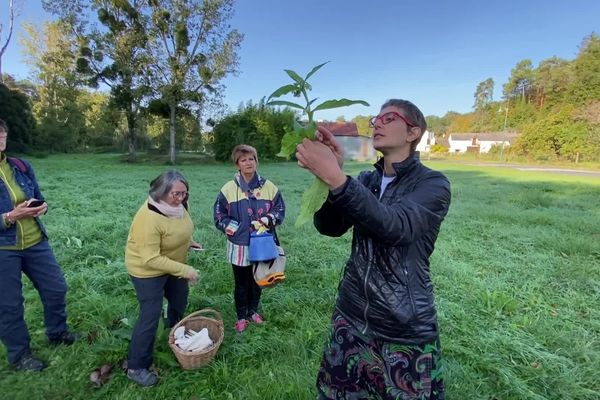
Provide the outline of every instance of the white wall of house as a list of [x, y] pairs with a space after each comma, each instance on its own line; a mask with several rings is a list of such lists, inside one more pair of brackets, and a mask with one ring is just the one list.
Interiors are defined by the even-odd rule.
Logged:
[[[460, 140], [452, 139], [451, 135], [448, 141], [450, 146], [449, 153], [462, 153], [466, 152], [468, 147], [473, 145], [473, 140]], [[507, 141], [497, 140], [476, 140], [476, 144], [480, 146], [479, 153], [488, 153], [493, 145], [501, 145], [504, 141], [504, 147], [507, 147], [511, 144]]]
[[462, 153], [467, 151], [467, 147], [471, 146], [473, 141], [469, 140], [454, 140], [450, 137], [448, 141], [449, 143], [449, 152], [452, 153]]
[[430, 152], [430, 150], [431, 146], [435, 144], [435, 139], [434, 132], [430, 132], [426, 130], [416, 148], [416, 150], [422, 153]]
[[345, 158], [346, 160], [363, 161], [372, 161], [376, 159], [376, 152], [373, 148], [372, 143], [372, 138], [359, 136], [336, 136], [336, 139], [340, 145], [344, 148]]

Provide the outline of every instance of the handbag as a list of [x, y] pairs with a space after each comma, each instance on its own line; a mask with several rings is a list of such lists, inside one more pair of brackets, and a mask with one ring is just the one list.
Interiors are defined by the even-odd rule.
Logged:
[[282, 247], [280, 246], [276, 246], [279, 255], [273, 260], [257, 262], [253, 266], [253, 272], [254, 278], [258, 286], [262, 288], [272, 287], [286, 278], [284, 273], [287, 259]]
[[276, 245], [273, 234], [267, 232], [259, 234], [253, 231], [250, 235], [249, 252], [249, 261], [254, 262], [258, 262], [274, 260], [280, 255]]

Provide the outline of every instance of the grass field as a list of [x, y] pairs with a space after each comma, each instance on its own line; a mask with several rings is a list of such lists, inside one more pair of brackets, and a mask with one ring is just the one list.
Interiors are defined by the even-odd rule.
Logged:
[[[287, 203], [288, 217], [279, 234], [288, 255], [287, 282], [262, 294], [266, 326], [252, 326], [242, 336], [234, 333], [233, 278], [224, 256], [225, 240], [212, 225], [212, 205], [221, 185], [233, 175], [232, 166], [184, 164], [179, 168], [191, 182], [191, 210], [196, 226], [195, 237], [208, 251], [191, 254], [190, 262], [200, 270], [201, 280], [191, 291], [188, 312], [209, 306], [220, 311], [225, 319], [225, 340], [215, 359], [208, 367], [187, 373], [181, 370], [166, 343], [167, 331], [160, 330], [154, 359], [162, 382], [154, 388], [140, 389], [117, 370], [107, 384], [98, 390], [89, 384], [89, 373], [106, 362], [117, 364], [124, 358], [138, 306], [123, 263], [123, 249], [131, 218], [147, 195], [148, 181], [168, 167], [164, 165], [131, 165], [120, 163], [115, 155], [70, 155], [31, 160], [51, 210], [44, 218], [57, 256], [69, 282], [68, 307], [70, 326], [88, 337], [70, 347], [49, 348], [45, 343], [41, 305], [36, 293], [25, 278], [26, 315], [36, 353], [51, 365], [41, 374], [10, 372], [3, 347], [0, 351], [0, 399], [315, 399], [314, 383], [342, 268], [349, 254], [350, 235], [335, 239], [319, 236], [311, 225], [294, 229], [293, 222], [299, 210], [299, 198], [310, 176], [293, 164], [261, 164], [260, 171], [279, 186]], [[600, 399], [600, 179], [477, 167], [434, 161], [427, 164], [446, 173], [452, 183], [453, 195], [451, 210], [442, 228], [432, 262], [446, 371], [447, 398], [453, 400]], [[369, 165], [350, 163], [345, 170], [353, 176]]]

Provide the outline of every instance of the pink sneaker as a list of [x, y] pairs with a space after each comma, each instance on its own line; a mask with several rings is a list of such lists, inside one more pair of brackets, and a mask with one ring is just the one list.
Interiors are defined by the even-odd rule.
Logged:
[[253, 322], [256, 324], [263, 324], [264, 322], [264, 320], [260, 314], [256, 313], [254, 313], [251, 317], [252, 322]]
[[246, 329], [248, 325], [248, 321], [245, 319], [239, 319], [241, 320], [237, 320], [234, 326], [235, 330], [240, 333], [242, 333]]

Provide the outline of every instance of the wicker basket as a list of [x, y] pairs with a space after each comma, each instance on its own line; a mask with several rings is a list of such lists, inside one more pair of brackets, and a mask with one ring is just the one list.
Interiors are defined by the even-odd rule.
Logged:
[[[220, 313], [213, 309], [209, 308], [205, 308], [189, 315], [172, 327], [169, 336], [169, 344], [181, 367], [186, 370], [197, 369], [209, 363], [215, 356], [224, 338], [224, 330], [222, 317]], [[190, 329], [198, 332], [204, 328], [208, 328], [209, 336], [213, 341], [213, 345], [205, 349], [194, 351], [185, 351], [178, 347], [175, 343], [174, 331], [180, 326], [184, 326], [186, 329]], [[207, 315], [217, 316], [215, 320]]]

